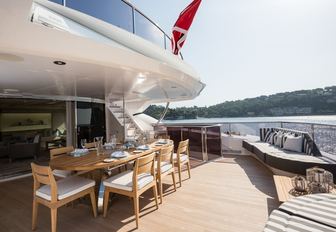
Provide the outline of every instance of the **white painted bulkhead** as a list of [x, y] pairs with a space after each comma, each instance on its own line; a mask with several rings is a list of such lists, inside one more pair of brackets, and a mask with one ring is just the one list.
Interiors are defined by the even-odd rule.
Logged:
[[[140, 115], [133, 117], [133, 114], [141, 112], [153, 103], [171, 102], [192, 99], [198, 96], [204, 87], [196, 71], [183, 60], [164, 49], [142, 38], [108, 23], [69, 8], [44, 0], [13, 0], [0, 2], [0, 13], [1, 17], [0, 26], [0, 97], [38, 98], [45, 99], [91, 101], [104, 103], [106, 99], [119, 102], [124, 98], [127, 113], [141, 129], [145, 131], [149, 129], [154, 120], [145, 116]], [[64, 65], [56, 65], [53, 61], [61, 61], [67, 63]]]

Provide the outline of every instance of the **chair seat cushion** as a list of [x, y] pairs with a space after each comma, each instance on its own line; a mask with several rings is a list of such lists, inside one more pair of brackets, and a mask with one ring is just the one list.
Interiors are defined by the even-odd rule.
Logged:
[[[161, 173], [164, 173], [170, 170], [173, 166], [171, 163], [167, 162], [161, 162]], [[157, 160], [155, 163], [155, 170], [157, 170]]]
[[57, 177], [64, 178], [68, 177], [72, 175], [72, 171], [64, 170], [59, 170], [55, 169], [54, 171], [53, 169], [53, 175]]
[[[124, 190], [127, 191], [132, 191], [133, 185], [133, 172], [134, 171], [130, 170], [121, 173], [117, 175], [111, 177], [107, 179], [103, 182], [104, 186], [106, 186]], [[138, 176], [138, 187], [139, 191], [141, 189], [150, 183], [154, 180], [154, 178], [151, 174], [147, 173], [143, 173], [139, 175]]]
[[[184, 162], [184, 161], [188, 160], [188, 156], [184, 154], [180, 154], [180, 162]], [[177, 160], [177, 153], [174, 153], [173, 155], [173, 159], [176, 160]]]
[[[81, 177], [77, 176], [72, 176], [60, 180], [56, 182], [57, 184], [57, 196], [58, 200], [61, 200], [76, 194], [89, 188], [95, 186], [95, 181]], [[51, 200], [50, 185], [44, 185], [36, 191], [36, 195], [49, 201]]]

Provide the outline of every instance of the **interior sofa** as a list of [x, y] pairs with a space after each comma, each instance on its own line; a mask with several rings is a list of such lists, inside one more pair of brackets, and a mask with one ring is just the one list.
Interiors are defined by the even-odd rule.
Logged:
[[25, 158], [33, 157], [36, 160], [38, 157], [40, 149], [40, 136], [38, 133], [34, 138], [32, 142], [20, 143], [9, 144], [9, 149], [8, 157], [9, 155], [9, 160], [11, 163], [14, 159]]
[[[295, 174], [306, 175], [306, 169], [317, 166], [325, 169], [331, 172], [334, 176], [336, 181], [336, 158], [329, 154], [321, 153], [309, 134], [305, 132], [281, 128], [260, 128], [260, 141], [254, 142], [243, 140], [243, 146], [244, 148], [255, 155], [255, 157], [268, 166], [276, 169]], [[289, 135], [296, 138], [301, 137], [302, 141], [301, 147], [296, 151], [285, 149], [284, 148], [283, 144], [275, 144], [276, 137], [274, 138], [279, 132], [283, 135]], [[287, 141], [284, 137], [282, 141]], [[269, 137], [271, 133], [273, 137]]]

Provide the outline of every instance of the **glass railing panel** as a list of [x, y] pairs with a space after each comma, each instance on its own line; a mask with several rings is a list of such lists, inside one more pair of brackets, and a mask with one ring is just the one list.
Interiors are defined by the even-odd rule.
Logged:
[[259, 136], [260, 132], [260, 128], [273, 127], [280, 127], [281, 125], [281, 123], [275, 122], [244, 122], [242, 123], [226, 123], [222, 124], [222, 131], [223, 133], [241, 135], [246, 135]]
[[204, 127], [205, 138], [204, 138], [206, 149], [207, 156], [208, 160], [212, 160], [222, 156], [222, 146], [221, 127], [219, 126], [207, 126], [209, 127]]
[[282, 125], [283, 129], [284, 128], [300, 131], [306, 132], [310, 134], [312, 137], [313, 133], [313, 124], [300, 123], [290, 122], [283, 122]]
[[190, 139], [189, 140], [189, 144], [190, 156], [199, 160], [203, 160], [202, 145], [202, 128], [200, 127], [183, 127], [182, 130], [182, 140]]
[[159, 28], [143, 15], [139, 12], [135, 10], [134, 15], [134, 19], [135, 25], [134, 23], [135, 30], [135, 34], [158, 45], [163, 48], [165, 47], [164, 40], [164, 34]]
[[109, 23], [119, 27], [133, 33], [133, 8], [129, 5], [120, 0], [101, 0], [97, 1], [89, 0], [66, 0], [66, 6], [73, 9], [77, 10], [81, 12], [102, 20]]
[[336, 155], [336, 144], [335, 140], [336, 136], [336, 126], [328, 125], [324, 125], [314, 124], [312, 128], [312, 135], [314, 140], [320, 151], [328, 153], [334, 155]]
[[182, 127], [170, 127], [168, 126], [166, 130], [167, 130], [167, 135], [169, 135], [170, 139], [173, 140], [174, 144], [174, 149], [175, 153], [177, 149], [179, 143], [182, 139], [181, 134], [182, 136], [182, 131], [181, 133]]
[[49, 1], [63, 5], [63, 0], [49, 0]]
[[184, 140], [189, 139], [189, 144], [190, 156], [195, 159], [200, 160], [211, 160], [219, 157], [222, 155], [221, 142], [221, 127], [217, 125], [218, 126], [177, 126], [167, 127], [167, 133], [174, 142], [176, 152], [176, 150], [180, 141]]

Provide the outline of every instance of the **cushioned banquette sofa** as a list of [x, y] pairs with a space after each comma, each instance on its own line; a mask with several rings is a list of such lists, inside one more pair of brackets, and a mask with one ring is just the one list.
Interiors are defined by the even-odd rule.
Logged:
[[317, 166], [325, 169], [333, 173], [335, 182], [336, 178], [336, 158], [329, 154], [321, 153], [309, 134], [305, 132], [281, 128], [260, 128], [260, 141], [254, 142], [243, 140], [243, 147], [250, 152], [263, 163], [272, 168], [272, 170], [279, 170], [295, 174], [306, 175], [306, 169]]

